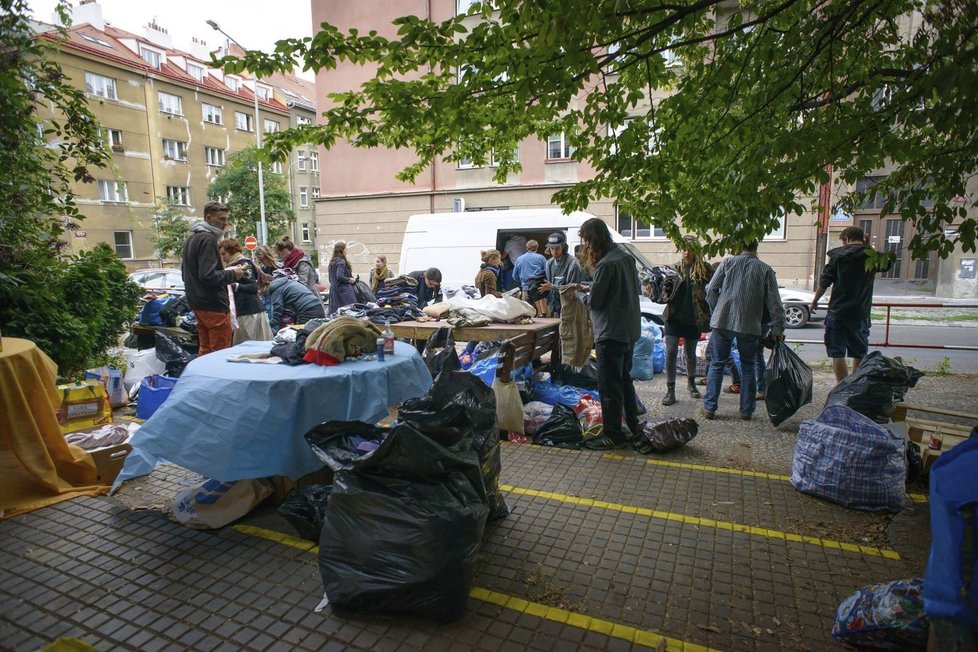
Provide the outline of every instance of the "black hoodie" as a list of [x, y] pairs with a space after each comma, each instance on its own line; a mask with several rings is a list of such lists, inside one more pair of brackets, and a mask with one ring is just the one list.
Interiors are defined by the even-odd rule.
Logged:
[[820, 278], [820, 286], [825, 289], [834, 285], [827, 310], [841, 320], [852, 323], [860, 321], [870, 316], [875, 276], [879, 270], [866, 271], [866, 265], [868, 244], [848, 244], [828, 252], [829, 259]]

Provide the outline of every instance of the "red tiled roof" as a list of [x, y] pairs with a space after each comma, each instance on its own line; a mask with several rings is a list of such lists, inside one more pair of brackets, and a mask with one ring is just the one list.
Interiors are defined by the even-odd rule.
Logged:
[[[205, 76], [203, 82], [199, 82], [184, 70], [168, 60], [159, 69], [154, 68], [122, 43], [120, 39], [131, 39], [135, 41], [166, 52], [168, 59], [172, 56], [179, 56], [209, 68], [209, 64], [184, 51], [163, 47], [135, 34], [107, 25], [104, 30], [100, 30], [87, 22], [71, 27], [67, 32], [66, 46], [142, 70], [146, 74], [156, 74], [184, 84], [195, 86], [219, 94], [235, 98], [248, 103], [254, 103], [254, 94], [244, 85], [240, 86], [238, 92], [234, 92], [223, 83], [210, 75]], [[276, 99], [264, 100], [259, 98], [259, 104], [265, 108], [288, 114], [288, 108]], [[56, 41], [56, 33], [48, 32], [40, 36]], [[88, 40], [83, 35], [102, 41], [106, 45]]]

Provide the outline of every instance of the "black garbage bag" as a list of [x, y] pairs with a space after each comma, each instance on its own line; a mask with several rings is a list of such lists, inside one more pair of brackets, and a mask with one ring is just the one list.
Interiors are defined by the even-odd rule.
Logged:
[[902, 400], [908, 390], [914, 387], [924, 373], [918, 369], [905, 365], [898, 361], [884, 356], [878, 351], [873, 351], [865, 357], [855, 371], [840, 382], [828, 395], [825, 406], [836, 405], [844, 405], [882, 424], [888, 423], [893, 412], [897, 400]]
[[765, 386], [765, 403], [769, 417], [773, 425], [777, 426], [792, 416], [803, 406], [811, 402], [813, 393], [813, 374], [807, 364], [782, 341], [777, 341], [767, 363], [764, 374]]
[[187, 314], [191, 312], [188, 301], [187, 296], [181, 296], [170, 300], [160, 309], [159, 313], [160, 319], [163, 323], [163, 325], [172, 327], [176, 325], [176, 318]]
[[681, 418], [661, 421], [653, 423], [648, 421], [640, 434], [633, 439], [633, 446], [636, 451], [642, 454], [659, 453], [666, 453], [677, 449], [683, 446], [695, 437], [698, 433], [698, 424], [693, 418]]
[[357, 303], [376, 303], [377, 299], [373, 292], [371, 290], [368, 284], [358, 279], [353, 285], [353, 288]]
[[509, 513], [505, 500], [498, 487], [501, 465], [499, 434], [494, 393], [481, 379], [467, 372], [452, 371], [438, 376], [424, 397], [403, 402], [398, 411], [398, 421], [409, 423], [444, 446], [452, 449], [475, 450], [478, 455], [489, 508], [489, 518], [493, 520], [504, 517]]
[[461, 365], [456, 351], [451, 327], [443, 326], [430, 336], [424, 348], [423, 359], [433, 378], [437, 378], [443, 370], [452, 371], [461, 371]]
[[179, 338], [158, 330], [154, 332], [156, 357], [165, 364], [165, 375], [172, 377], [179, 377], [188, 363], [197, 356], [188, 352]]
[[598, 389], [597, 380], [597, 360], [592, 356], [582, 367], [580, 371], [576, 371], [568, 365], [564, 364], [560, 364], [552, 374], [553, 382], [566, 385], [570, 385], [584, 389], [589, 389], [594, 390]]
[[302, 538], [318, 542], [321, 532], [328, 500], [333, 486], [326, 483], [293, 488], [278, 507], [276, 511], [291, 524]]
[[477, 557], [488, 513], [476, 451], [450, 450], [409, 424], [401, 424], [386, 432], [368, 424], [360, 424], [366, 442], [381, 439], [379, 447], [356, 458], [355, 450], [338, 451], [354, 441], [354, 425], [350, 422], [335, 423], [336, 433], [329, 433], [335, 422], [327, 422], [307, 433], [307, 440], [316, 440], [318, 448], [345, 467], [336, 473], [319, 541], [319, 563], [325, 594], [335, 608], [419, 616], [444, 621], [454, 621], [463, 614], [474, 575]]
[[551, 415], [536, 431], [532, 436], [532, 443], [545, 446], [568, 449], [581, 449], [583, 440], [583, 428], [575, 412], [559, 403], [554, 405]]
[[924, 464], [920, 450], [916, 444], [907, 437], [906, 442], [907, 470], [907, 482], [913, 481], [924, 474]]

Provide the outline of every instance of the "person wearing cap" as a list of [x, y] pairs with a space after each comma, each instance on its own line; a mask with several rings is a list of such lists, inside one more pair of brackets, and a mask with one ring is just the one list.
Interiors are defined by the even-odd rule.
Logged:
[[585, 276], [582, 268], [577, 259], [569, 254], [565, 233], [555, 232], [548, 236], [546, 248], [552, 256], [547, 262], [545, 270], [545, 281], [540, 284], [540, 291], [546, 293], [548, 310], [551, 316], [556, 317], [560, 316], [560, 301], [559, 286], [584, 282]]

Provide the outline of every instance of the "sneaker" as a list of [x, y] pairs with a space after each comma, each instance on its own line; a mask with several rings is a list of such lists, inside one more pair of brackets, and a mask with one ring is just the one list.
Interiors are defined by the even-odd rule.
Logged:
[[758, 401], [765, 400], [765, 394], [762, 392], [758, 392], [754, 398]]
[[725, 391], [732, 394], [740, 394], [741, 388], [740, 384], [734, 384], [730, 385]]
[[740, 417], [741, 420], [748, 421], [752, 420], [752, 415], [749, 415], [741, 414]]
[[622, 449], [629, 448], [631, 444], [627, 440], [623, 441], [619, 441], [612, 439], [610, 436], [605, 435], [592, 439], [585, 440], [583, 444], [585, 448], [596, 451], [616, 449]]
[[702, 417], [708, 420], [715, 420], [715, 413], [706, 410], [706, 408], [701, 408], [700, 412]]
[[703, 398], [701, 394], [698, 390], [695, 385], [689, 385], [689, 393], [692, 399], [698, 399]]

